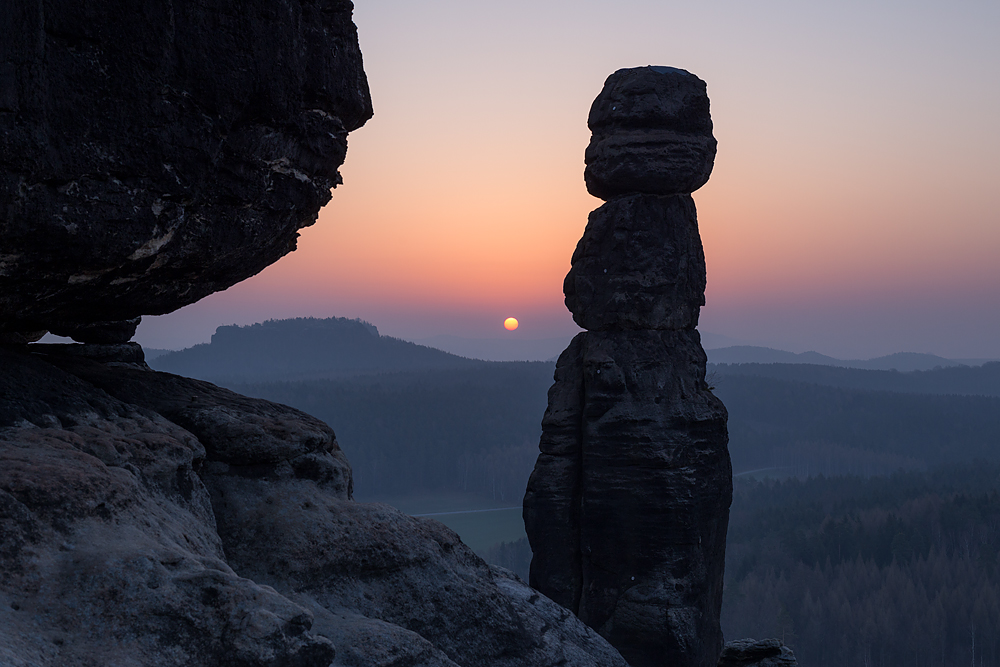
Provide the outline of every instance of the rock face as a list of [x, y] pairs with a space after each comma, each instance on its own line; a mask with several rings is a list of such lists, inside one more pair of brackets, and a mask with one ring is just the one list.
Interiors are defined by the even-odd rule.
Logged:
[[485, 565], [453, 532], [434, 520], [409, 517], [386, 505], [355, 503], [351, 498], [351, 471], [331, 431], [324, 423], [291, 408], [235, 394], [212, 384], [148, 370], [137, 345], [0, 347], [0, 628], [0, 665], [77, 667], [116, 664], [261, 667], [398, 666], [532, 667], [569, 664], [593, 667], [628, 667], [616, 650], [569, 612], [526, 586], [511, 573]]
[[726, 643], [719, 660], [718, 667], [795, 667], [798, 663], [791, 649], [784, 645], [777, 639], [754, 640], [749, 638]]
[[524, 519], [533, 554], [530, 585], [573, 612], [612, 643], [633, 667], [670, 666], [715, 667], [723, 645], [720, 623], [725, 542], [732, 487], [725, 408], [705, 384], [706, 357], [695, 328], [704, 299], [705, 266], [691, 191], [707, 181], [716, 151], [704, 82], [681, 69], [650, 67], [618, 71], [609, 78], [589, 117], [594, 136], [587, 154], [586, 182], [592, 194], [609, 200], [592, 213], [564, 284], [567, 305], [584, 331], [559, 357], [543, 423], [539, 457], [524, 499]]
[[238, 0], [130, 2], [123, 0], [83, 3], [21, 0], [0, 5], [4, 37], [0, 42], [0, 334], [21, 336], [46, 330], [90, 343], [123, 343], [131, 338], [140, 315], [167, 313], [259, 272], [294, 248], [299, 229], [312, 223], [341, 178], [337, 170], [345, 158], [347, 134], [373, 115], [349, 0]]

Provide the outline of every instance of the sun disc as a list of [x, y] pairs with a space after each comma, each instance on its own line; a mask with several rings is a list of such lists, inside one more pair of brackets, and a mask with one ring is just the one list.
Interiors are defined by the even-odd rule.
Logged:
[[518, 328], [518, 320], [512, 317], [508, 317], [504, 322], [504, 326], [506, 330], [512, 331]]

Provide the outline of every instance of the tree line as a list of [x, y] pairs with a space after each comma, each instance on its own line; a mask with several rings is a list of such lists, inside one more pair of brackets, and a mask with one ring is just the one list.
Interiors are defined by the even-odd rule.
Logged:
[[519, 503], [537, 455], [542, 419], [555, 365], [541, 362], [495, 362], [468, 369], [440, 370], [375, 375], [346, 379], [230, 385], [233, 390], [294, 406], [331, 424], [354, 472], [356, 494], [360, 499], [440, 492], [462, 492], [505, 503]]
[[[731, 374], [715, 377], [715, 392], [726, 405], [729, 412], [730, 449], [735, 472], [774, 467], [783, 468], [795, 476], [824, 475], [887, 475], [899, 469], [919, 469], [951, 462], [968, 462], [975, 458], [996, 460], [1000, 454], [1000, 397], [971, 395], [942, 395], [863, 390], [752, 375]], [[851, 369], [832, 369], [860, 374], [882, 372]]]
[[1000, 465], [980, 461], [974, 465], [905, 473], [879, 478], [817, 478], [776, 482], [737, 481], [728, 539], [723, 625], [727, 638], [778, 636], [795, 650], [802, 663], [819, 667], [933, 665], [1000, 665]]

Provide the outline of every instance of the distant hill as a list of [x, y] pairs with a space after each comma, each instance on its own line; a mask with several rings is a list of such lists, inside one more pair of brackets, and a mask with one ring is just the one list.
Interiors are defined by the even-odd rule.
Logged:
[[439, 350], [379, 334], [375, 326], [364, 321], [341, 318], [299, 318], [284, 320], [273, 320], [247, 326], [219, 326], [209, 343], [148, 358], [147, 363], [155, 369], [221, 383], [304, 380], [345, 377], [375, 373], [466, 368], [481, 363]]
[[850, 360], [842, 362], [838, 365], [853, 368], [875, 370], [894, 370], [902, 372], [933, 370], [931, 369], [963, 366], [960, 362], [943, 358], [936, 355], [923, 353], [902, 352], [866, 360]]
[[749, 363], [764, 364], [782, 363], [787, 364], [808, 364], [874, 370], [895, 370], [904, 372], [959, 366], [964, 362], [947, 359], [936, 355], [921, 353], [902, 352], [866, 360], [842, 360], [815, 352], [794, 353], [770, 348], [753, 346], [733, 346], [706, 350], [710, 363], [721, 364], [745, 364]]
[[798, 364], [813, 364], [833, 366], [840, 366], [843, 361], [815, 352], [807, 352], [799, 354], [771, 348], [744, 345], [706, 350], [710, 363], [741, 364], [747, 363], [770, 364], [775, 363]]
[[709, 372], [713, 378], [712, 384], [723, 386], [731, 376], [748, 376], [850, 389], [900, 392], [906, 393], [1000, 396], [1000, 362], [990, 362], [979, 366], [955, 366], [906, 372], [891, 370], [871, 370], [800, 363], [765, 363], [709, 364]]
[[415, 343], [428, 346], [468, 358], [495, 361], [545, 361], [554, 360], [567, 347], [573, 335], [542, 339], [524, 339], [514, 333], [504, 338], [474, 339], [448, 335], [440, 335], [428, 338], [414, 340]]

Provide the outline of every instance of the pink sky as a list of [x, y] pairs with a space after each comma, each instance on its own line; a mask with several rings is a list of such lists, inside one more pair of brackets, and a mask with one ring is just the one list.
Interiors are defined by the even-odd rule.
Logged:
[[[411, 339], [444, 334], [474, 337], [569, 335], [576, 330], [562, 303], [561, 282], [589, 211], [601, 204], [585, 191], [582, 176], [587, 113], [606, 76], [619, 67], [658, 64], [687, 68], [707, 81], [719, 151], [713, 178], [695, 194], [707, 257], [709, 290], [700, 329], [744, 341], [798, 351], [809, 349], [847, 358], [916, 350], [954, 358], [1000, 357], [1000, 39], [1000, 6], [995, 3], [846, 2], [819, 7], [796, 1], [673, 3], [633, 0], [614, 3], [357, 0], [355, 15], [377, 115], [351, 137], [344, 181], [314, 227], [303, 231], [298, 250], [253, 279], [176, 313], [144, 321], [137, 340], [148, 346], [178, 348], [207, 340], [217, 325], [293, 316], [362, 316], [389, 334]], [[522, 322], [510, 335], [501, 326], [508, 315]]]

